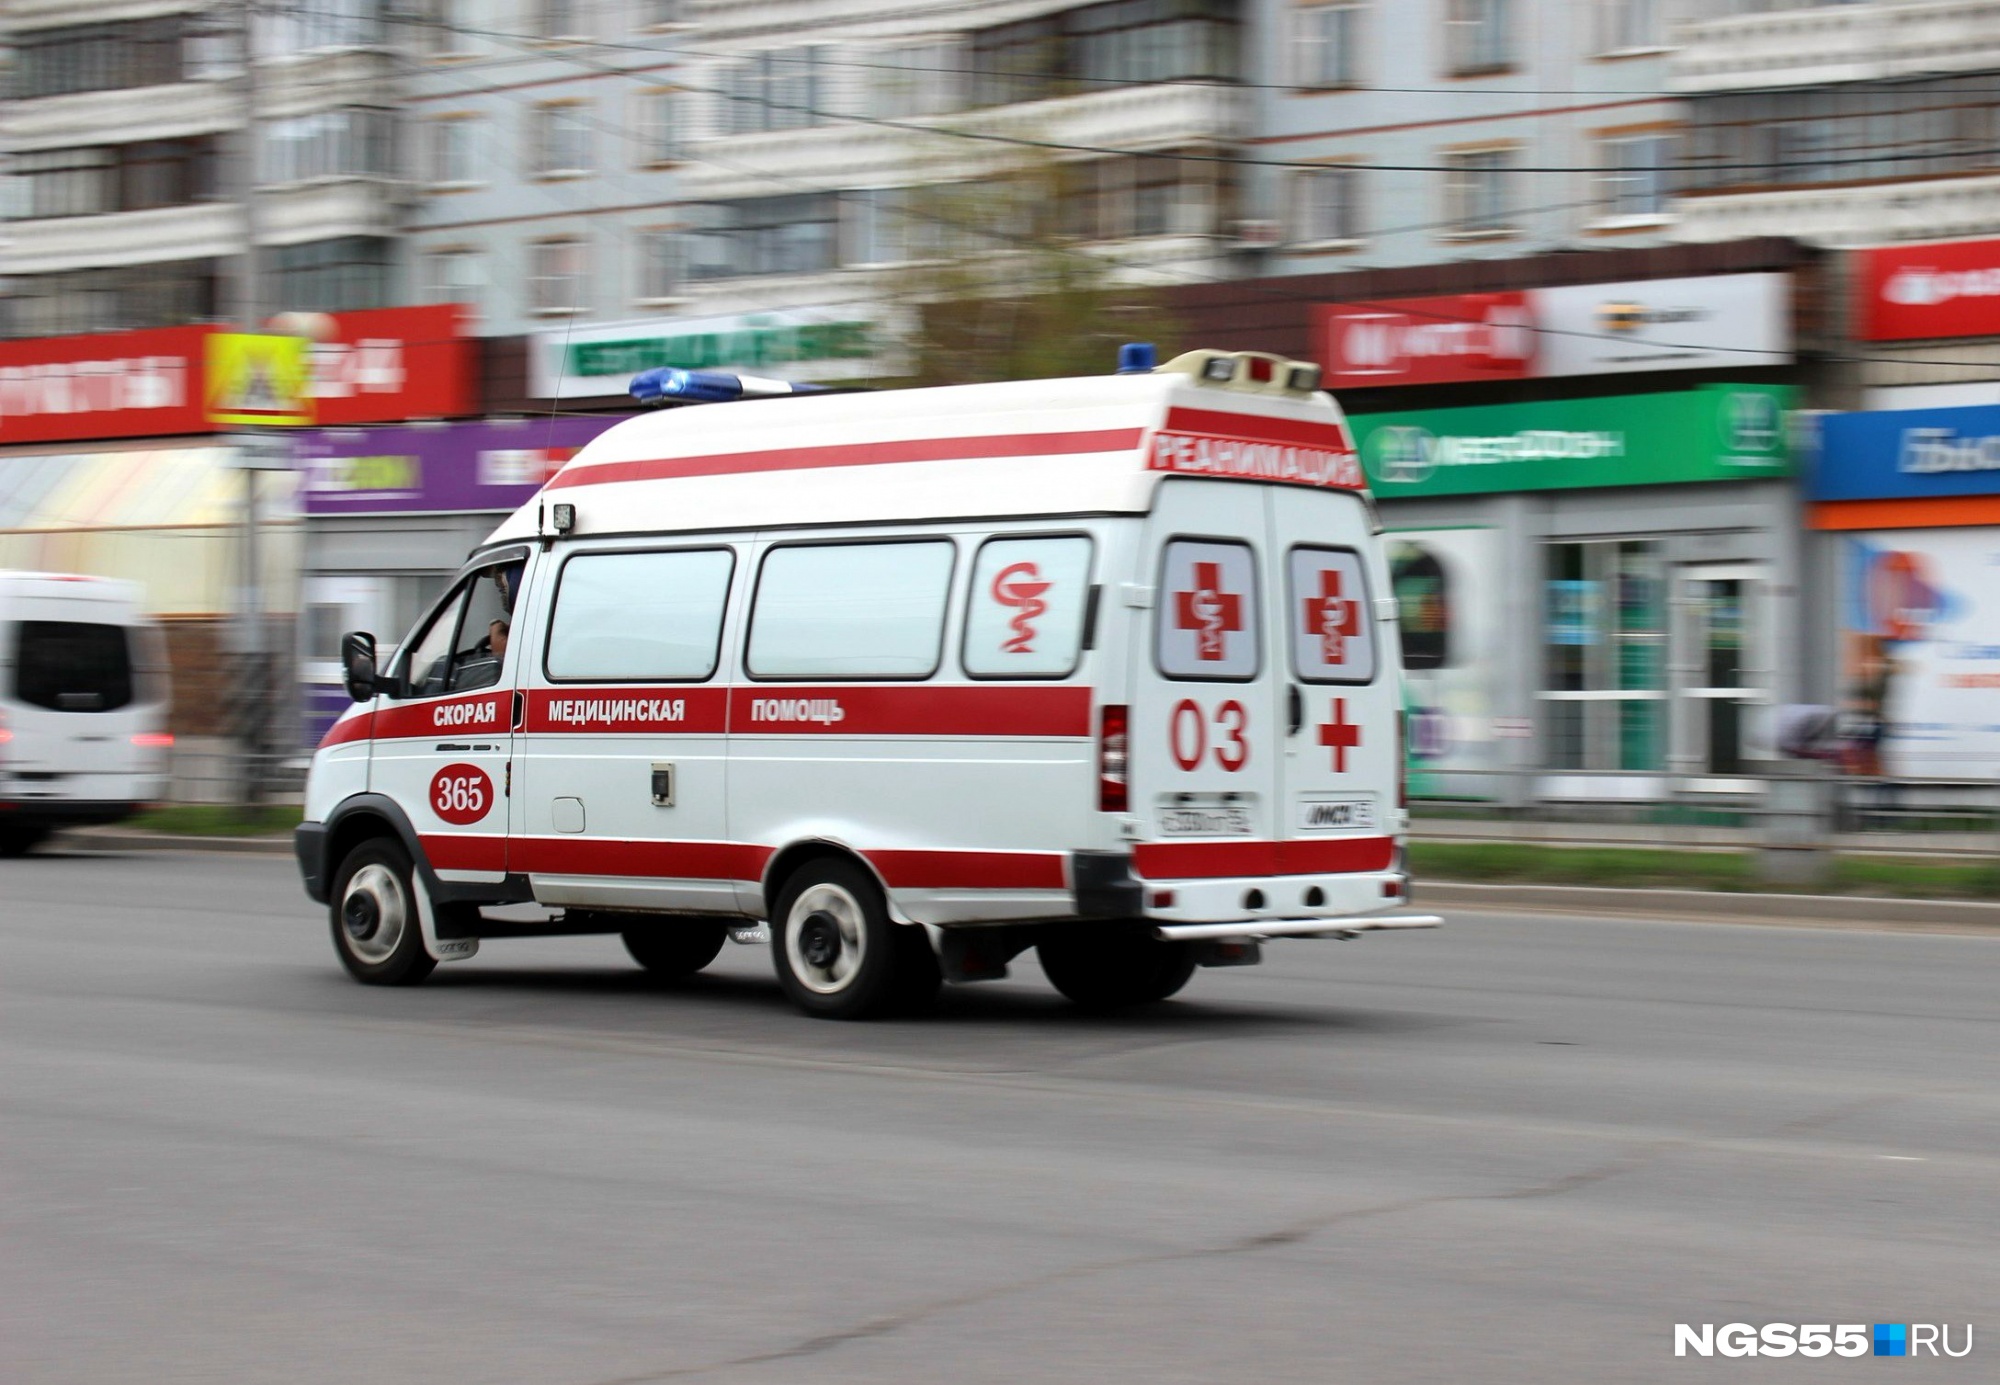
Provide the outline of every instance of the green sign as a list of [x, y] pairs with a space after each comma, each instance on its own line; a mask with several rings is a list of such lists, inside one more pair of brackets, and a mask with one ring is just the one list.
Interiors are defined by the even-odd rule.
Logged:
[[1349, 418], [1372, 490], [1380, 498], [1758, 479], [1789, 474], [1786, 416], [1795, 394], [1788, 386], [1713, 385], [1680, 392], [1365, 415]]
[[752, 319], [724, 330], [632, 336], [621, 339], [577, 342], [570, 345], [567, 373], [579, 377], [626, 377], [647, 369], [668, 366], [700, 370], [728, 365], [767, 368], [795, 363], [867, 358], [875, 352], [874, 324], [866, 322], [792, 323], [762, 323]]

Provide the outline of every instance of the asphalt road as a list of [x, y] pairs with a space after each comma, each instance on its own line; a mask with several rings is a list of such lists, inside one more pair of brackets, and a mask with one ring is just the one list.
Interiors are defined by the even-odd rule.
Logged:
[[[2000, 1376], [2000, 938], [1457, 914], [1447, 932], [1272, 946], [1264, 968], [1201, 973], [1181, 998], [1136, 1018], [1090, 1021], [1067, 1012], [1026, 958], [1009, 982], [950, 991], [937, 1017], [857, 1027], [805, 1020], [783, 1004], [761, 949], [729, 948], [710, 974], [679, 990], [649, 984], [610, 938], [497, 943], [408, 992], [349, 983], [285, 861], [150, 853], [0, 861], [0, 1380], [40, 1382], [526, 1382], [571, 1385], [653, 1382], [1584, 1382]], [[1972, 1322], [1981, 1335], [1966, 1361], [1674, 1360], [1675, 1322]]]

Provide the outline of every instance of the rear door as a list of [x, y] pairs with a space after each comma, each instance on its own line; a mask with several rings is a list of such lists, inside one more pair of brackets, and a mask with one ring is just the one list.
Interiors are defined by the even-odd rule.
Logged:
[[1142, 552], [1139, 585], [1151, 588], [1151, 620], [1135, 622], [1130, 737], [1131, 813], [1144, 824], [1134, 860], [1139, 873], [1152, 878], [1271, 874], [1275, 868], [1274, 844], [1282, 827], [1280, 762], [1284, 749], [1282, 650], [1273, 650], [1274, 619], [1267, 486], [1170, 478], [1160, 484]]
[[1386, 573], [1364, 504], [1356, 495], [1274, 485], [1264, 490], [1270, 514], [1270, 562], [1283, 607], [1277, 612], [1274, 661], [1281, 664], [1286, 733], [1279, 762], [1281, 806], [1277, 831], [1287, 874], [1387, 869], [1398, 779], [1399, 654], [1393, 625], [1379, 620], [1377, 599], [1389, 595]]

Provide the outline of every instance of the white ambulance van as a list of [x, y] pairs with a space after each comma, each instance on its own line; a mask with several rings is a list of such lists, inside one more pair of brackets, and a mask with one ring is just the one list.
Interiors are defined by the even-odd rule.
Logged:
[[21, 855], [58, 827], [113, 822], [132, 816], [165, 795], [171, 737], [167, 730], [168, 688], [165, 647], [159, 628], [142, 614], [141, 591], [131, 583], [80, 575], [0, 571], [0, 856]]
[[[316, 751], [297, 847], [308, 893], [329, 905], [335, 950], [360, 981], [409, 984], [494, 937], [616, 931], [640, 964], [670, 976], [700, 970], [728, 940], [769, 942], [781, 986], [809, 1014], [846, 1018], [906, 1006], [951, 981], [993, 978], [1030, 946], [1059, 991], [1090, 1008], [1143, 1004], [1176, 993], [1197, 966], [1259, 961], [1263, 940], [1437, 925], [1405, 912], [1397, 608], [1349, 432], [1312, 366], [1250, 353], [1193, 352], [1157, 369], [1092, 378], [798, 397], [669, 410], [616, 426], [587, 447], [474, 554], [459, 579], [378, 670], [371, 635], [345, 640], [351, 707]], [[480, 906], [533, 901], [562, 911], [533, 926], [484, 917]]]

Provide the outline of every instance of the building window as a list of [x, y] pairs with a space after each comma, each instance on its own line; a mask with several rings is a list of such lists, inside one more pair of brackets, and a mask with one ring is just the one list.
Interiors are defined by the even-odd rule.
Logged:
[[636, 240], [638, 259], [637, 269], [638, 295], [641, 300], [662, 300], [674, 297], [678, 290], [681, 276], [679, 256], [680, 246], [678, 232], [666, 229], [645, 229], [638, 232]]
[[1305, 244], [1359, 240], [1362, 236], [1359, 201], [1361, 170], [1350, 167], [1330, 167], [1322, 169], [1303, 171], [1295, 175], [1295, 209], [1294, 240]]
[[382, 0], [314, 0], [314, 4], [259, 7], [254, 32], [256, 52], [265, 57], [283, 56], [317, 48], [375, 46], [384, 43]]
[[353, 236], [271, 248], [268, 263], [276, 283], [277, 308], [288, 311], [346, 311], [386, 306], [395, 302], [393, 276], [395, 243], [385, 238]]
[[216, 195], [219, 157], [213, 136], [142, 142], [116, 146], [27, 152], [13, 157], [9, 183], [10, 214], [20, 218], [71, 217], [184, 205]]
[[971, 37], [974, 105], [994, 106], [1111, 89], [1127, 84], [1193, 80], [1235, 81], [1241, 76], [1238, 6], [1230, 0], [1114, 0], [975, 31]]
[[1601, 27], [1600, 50], [1607, 53], [1656, 49], [1661, 43], [1659, 0], [1600, 0], [1599, 10]]
[[953, 113], [964, 104], [963, 52], [957, 41], [942, 39], [876, 50], [870, 59], [870, 112], [880, 119], [922, 118]]
[[427, 301], [440, 304], [463, 304], [483, 313], [486, 301], [488, 280], [485, 259], [479, 250], [468, 247], [451, 247], [430, 252], [426, 259], [426, 287]]
[[366, 108], [346, 108], [264, 122], [262, 131], [263, 151], [262, 182], [289, 183], [327, 177], [356, 176], [390, 177], [395, 175], [393, 117], [389, 111]]
[[710, 204], [692, 209], [697, 224], [688, 237], [687, 278], [702, 279], [821, 272], [838, 267], [838, 200], [831, 194], [803, 194]]
[[639, 160], [642, 166], [655, 166], [672, 162], [679, 156], [679, 134], [677, 117], [679, 110], [680, 93], [671, 89], [654, 89], [639, 92], [636, 97], [636, 132], [640, 147]]
[[533, 172], [540, 177], [572, 177], [586, 174], [592, 169], [588, 109], [574, 101], [538, 106], [532, 113], [532, 144]]
[[216, 318], [220, 277], [214, 261], [205, 259], [26, 276], [0, 281], [0, 336], [8, 339], [68, 335], [182, 325]]
[[28, 30], [11, 36], [16, 59], [12, 95], [18, 98], [34, 98], [92, 91], [111, 90], [175, 83], [184, 79], [184, 41], [192, 16], [174, 14], [153, 18]]
[[642, 28], [664, 28], [684, 22], [683, 0], [638, 0], [638, 19]]
[[1508, 233], [1516, 230], [1510, 209], [1512, 200], [1509, 182], [1514, 161], [1513, 149], [1488, 149], [1452, 153], [1446, 156], [1445, 193], [1447, 226], [1444, 235]]
[[1365, 5], [1362, 0], [1338, 0], [1334, 3], [1308, 5], [1296, 10], [1296, 85], [1306, 88], [1336, 88], [1357, 85], [1360, 79], [1360, 43]]
[[428, 124], [430, 180], [435, 184], [453, 186], [469, 185], [483, 181], [478, 157], [482, 127], [478, 117], [459, 115], [436, 119]]
[[1672, 188], [1672, 171], [1675, 142], [1672, 136], [1661, 132], [1606, 138], [1600, 142], [1600, 164], [1611, 171], [1599, 175], [1604, 189], [1603, 216], [1615, 218], [1656, 218], [1666, 215]]
[[1195, 235], [1212, 233], [1230, 196], [1227, 184], [1217, 180], [1227, 172], [1212, 163], [1183, 161], [1164, 152], [1160, 155], [1095, 159], [1068, 165], [1058, 171], [1054, 216], [1061, 234], [1082, 241], [1113, 241], [1135, 236], [1167, 234]]
[[804, 128], [824, 123], [827, 118], [823, 111], [825, 86], [823, 57], [819, 47], [809, 46], [764, 52], [721, 69], [717, 83], [722, 113], [720, 128], [723, 134], [741, 134]]
[[537, 0], [536, 22], [539, 34], [547, 38], [570, 38], [583, 36], [582, 12], [585, 0]]
[[117, 179], [116, 150], [109, 148], [84, 148], [23, 153], [13, 157], [9, 182], [14, 194], [11, 200], [19, 216], [33, 218], [57, 218], [100, 214], [117, 208]]
[[1447, 41], [1450, 70], [1457, 75], [1505, 69], [1513, 60], [1511, 28], [1513, 0], [1448, 0]]
[[1550, 544], [1546, 550], [1544, 730], [1551, 768], [1618, 771], [1650, 771], [1664, 768], [1667, 727], [1667, 636], [1665, 587], [1658, 545], [1641, 541]]
[[530, 301], [535, 312], [546, 314], [587, 312], [587, 246], [580, 238], [565, 237], [538, 241], [530, 247]]

